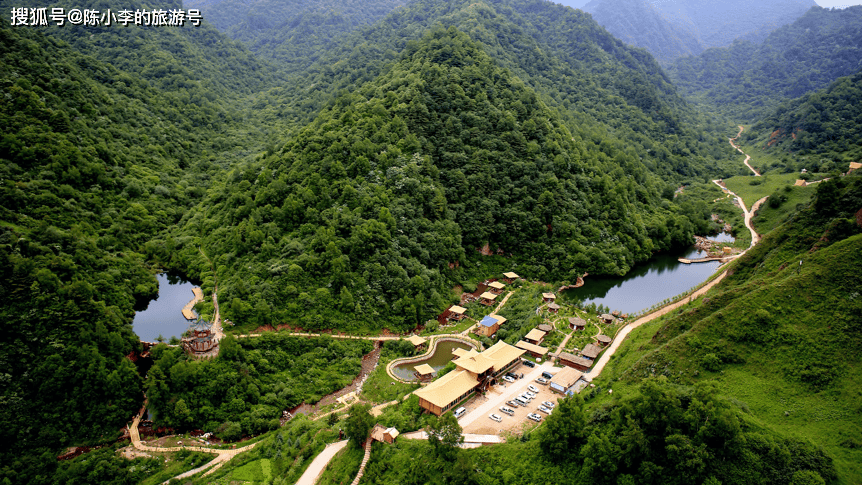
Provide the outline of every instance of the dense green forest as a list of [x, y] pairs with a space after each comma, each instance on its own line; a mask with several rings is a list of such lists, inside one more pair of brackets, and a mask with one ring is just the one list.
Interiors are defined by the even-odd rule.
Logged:
[[668, 69], [668, 73], [682, 92], [713, 109], [731, 115], [740, 120], [752, 121], [768, 113], [777, 103], [826, 87], [839, 77], [850, 75], [859, 70], [862, 59], [862, 6], [854, 6], [844, 9], [826, 9], [815, 7], [793, 23], [774, 30], [761, 44], [737, 40], [731, 47], [709, 49], [698, 56], [679, 59]]
[[[744, 135], [743, 140], [752, 145], [758, 145], [771, 152], [794, 153], [801, 155], [829, 154], [831, 158], [810, 157], [807, 170], [828, 172], [834, 169], [846, 172], [849, 162], [862, 161], [862, 70], [853, 75], [841, 78], [834, 82], [829, 87], [781, 104], [768, 116], [764, 116]], [[824, 168], [825, 163], [831, 164]]]

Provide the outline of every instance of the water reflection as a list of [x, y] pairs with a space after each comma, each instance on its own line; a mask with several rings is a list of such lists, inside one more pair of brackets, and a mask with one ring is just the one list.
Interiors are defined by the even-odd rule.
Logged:
[[166, 341], [175, 336], [179, 338], [188, 327], [190, 323], [182, 316], [181, 309], [195, 297], [191, 290], [195, 285], [190, 282], [183, 280], [180, 276], [165, 273], [157, 275], [159, 293], [157, 298], [147, 303], [141, 311], [136, 312], [132, 328], [141, 340], [153, 342], [161, 335]]

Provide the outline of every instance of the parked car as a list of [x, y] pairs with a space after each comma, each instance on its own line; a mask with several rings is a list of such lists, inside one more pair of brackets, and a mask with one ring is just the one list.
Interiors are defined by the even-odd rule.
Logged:
[[531, 368], [534, 368], [536, 364], [534, 362], [527, 360], [522, 360], [523, 364]]
[[555, 404], [553, 402], [549, 401], [545, 401], [541, 404], [544, 405], [546, 407], [550, 409], [554, 409], [555, 408]]
[[530, 402], [532, 401], [532, 397], [530, 396], [525, 392], [517, 397], [529, 403]]
[[453, 412], [455, 418], [459, 418], [465, 414], [466, 414], [467, 410], [465, 407], [460, 407]]
[[550, 380], [551, 379], [553, 378], [553, 374], [550, 373], [546, 371], [545, 370], [542, 374], [542, 378], [543, 377]]
[[513, 400], [510, 400], [505, 403], [508, 405], [514, 407], [519, 407], [520, 405], [517, 401]]
[[529, 391], [530, 391], [537, 394], [540, 392], [539, 389], [532, 385], [528, 385], [528, 387]]
[[514, 415], [515, 410], [507, 406], [502, 406], [498, 409], [500, 409], [500, 411], [511, 416], [512, 415]]
[[531, 413], [527, 415], [527, 418], [532, 420], [536, 422], [541, 422], [542, 418], [540, 415], [533, 413]]
[[534, 399], [536, 396], [536, 394], [530, 391], [525, 391], [524, 394], [528, 396], [530, 399]]
[[542, 385], [547, 385], [549, 381], [543, 377], [540, 377], [536, 379], [536, 382]]
[[546, 407], [542, 405], [540, 405], [537, 409], [542, 412], [546, 414], [550, 414], [551, 412], [551, 410]]
[[506, 375], [502, 377], [503, 380], [510, 383], [514, 383], [515, 381], [515, 379], [507, 375]]
[[524, 407], [528, 405], [529, 401], [529, 399], [524, 396], [519, 396], [514, 398], [514, 401], [518, 403], [519, 405], [524, 406]]
[[493, 413], [489, 415], [489, 418], [493, 420], [493, 421], [500, 422], [502, 421], [502, 417], [497, 414]]

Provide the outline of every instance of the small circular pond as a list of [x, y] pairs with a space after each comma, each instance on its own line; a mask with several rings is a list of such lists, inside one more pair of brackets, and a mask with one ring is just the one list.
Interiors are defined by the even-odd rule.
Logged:
[[409, 381], [417, 380], [414, 374], [415, 367], [424, 364], [431, 366], [436, 372], [443, 368], [446, 364], [452, 360], [454, 356], [452, 352], [457, 348], [468, 350], [472, 348], [468, 343], [457, 341], [444, 340], [446, 341], [438, 341], [434, 353], [430, 356], [419, 361], [401, 364], [392, 367], [392, 371], [398, 378]]

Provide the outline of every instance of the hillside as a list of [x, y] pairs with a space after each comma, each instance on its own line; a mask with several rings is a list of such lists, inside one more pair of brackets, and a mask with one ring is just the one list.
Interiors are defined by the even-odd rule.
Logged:
[[[805, 164], [812, 166], [806, 170], [829, 172], [836, 169], [845, 172], [849, 163], [862, 160], [862, 92], [862, 70], [853, 75], [840, 78], [826, 88], [784, 103], [755, 124], [743, 138], [747, 143], [760, 146], [768, 152], [779, 154], [794, 153], [801, 156], [812, 155], [830, 155], [832, 160], [811, 156]], [[820, 167], [827, 162], [832, 164], [828, 167]]]
[[862, 435], [859, 381], [862, 376], [859, 329], [862, 324], [862, 301], [858, 292], [862, 285], [862, 219], [862, 177], [856, 175], [818, 184], [813, 202], [792, 217], [730, 268], [731, 274], [708, 296], [636, 331], [601, 377], [602, 386], [614, 382], [615, 392], [626, 393], [645, 378], [660, 374], [677, 383], [687, 385], [707, 380], [717, 380], [724, 395], [738, 403], [750, 415], [779, 432], [819, 444], [835, 459], [841, 483], [857, 483], [862, 477]]
[[616, 0], [593, 0], [582, 8], [592, 14], [597, 21], [620, 39], [632, 45], [646, 48], [660, 61], [666, 65], [681, 57], [696, 55], [707, 48], [729, 46], [738, 38], [758, 43], [764, 40], [770, 32], [799, 18], [817, 4], [812, 0], [711, 1], [707, 2], [690, 0], [678, 1]]
[[792, 24], [777, 29], [759, 45], [746, 41], [738, 41], [728, 48], [709, 49], [697, 57], [680, 59], [668, 69], [668, 74], [685, 95], [740, 120], [754, 120], [769, 113], [778, 103], [826, 87], [840, 77], [854, 74], [862, 65], [862, 5], [840, 10], [813, 8]]

